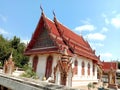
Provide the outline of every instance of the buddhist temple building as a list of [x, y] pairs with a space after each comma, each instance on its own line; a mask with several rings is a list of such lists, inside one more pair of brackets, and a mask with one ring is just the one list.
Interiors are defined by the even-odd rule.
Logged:
[[51, 79], [52, 82], [60, 85], [73, 86], [88, 85], [88, 83], [94, 82], [98, 82], [97, 74], [97, 70], [99, 66], [99, 62], [100, 60], [99, 56], [96, 56], [95, 51], [96, 50], [93, 50], [87, 41], [80, 35], [78, 35], [62, 24], [58, 21], [54, 12], [54, 16], [53, 20], [51, 20], [47, 17], [45, 15], [43, 11], [43, 9], [41, 15], [41, 16], [36, 28], [28, 45], [24, 53], [26, 55], [30, 57], [29, 60], [29, 62], [33, 68], [33, 69], [37, 74], [42, 81], [44, 77], [47, 80]]
[[102, 62], [103, 66], [102, 65], [103, 73], [103, 77], [102, 75], [103, 82], [108, 83], [108, 87], [116, 88], [116, 83], [117, 85], [116, 80], [116, 75], [118, 68], [118, 63], [116, 62], [103, 62], [105, 61]]

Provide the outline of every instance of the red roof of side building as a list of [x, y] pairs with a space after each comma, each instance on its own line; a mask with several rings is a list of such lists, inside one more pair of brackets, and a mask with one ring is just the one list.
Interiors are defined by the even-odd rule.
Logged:
[[[62, 49], [64, 47], [68, 48], [68, 53], [71, 54], [76, 54], [82, 56], [86, 58], [88, 58], [96, 62], [100, 61], [99, 60], [99, 56], [98, 58], [95, 54], [95, 51], [93, 50], [92, 49], [87, 41], [84, 40], [82, 36], [76, 34], [72, 31], [60, 23], [56, 20], [56, 17], [54, 17], [54, 21], [52, 21], [46, 17], [45, 16], [43, 12], [42, 14], [36, 29], [33, 35], [29, 44], [28, 45], [26, 51], [25, 49], [25, 54], [28, 55], [30, 55], [34, 53], [35, 54], [42, 53], [46, 51], [47, 53], [47, 50], [50, 52], [58, 52], [59, 54], [60, 49]], [[35, 48], [37, 49], [33, 49], [33, 47], [35, 43], [38, 36], [38, 34], [39, 36], [41, 32], [41, 28], [45, 26], [46, 28], [47, 26], [47, 29], [49, 33], [50, 38], [53, 40], [56, 45], [56, 46], [50, 49], [49, 50], [46, 48], [46, 49], [41, 49], [39, 48], [40, 49]]]
[[116, 71], [118, 68], [118, 63], [116, 62], [102, 62], [102, 68], [104, 72], [107, 72], [111, 70], [112, 69]]

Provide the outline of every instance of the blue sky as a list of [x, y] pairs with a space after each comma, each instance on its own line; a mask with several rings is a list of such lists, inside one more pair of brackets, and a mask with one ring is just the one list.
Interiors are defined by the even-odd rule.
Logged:
[[101, 60], [108, 61], [116, 60], [120, 60], [119, 54], [120, 52], [119, 46], [120, 46], [120, 19], [120, 0], [1, 0], [0, 3], [0, 34], [3, 34], [3, 36], [9, 39], [16, 35], [16, 36], [21, 38], [21, 40], [25, 42], [30, 40], [31, 36], [34, 31], [36, 27], [41, 14], [40, 5], [42, 5], [45, 14], [48, 18], [53, 19], [53, 15], [52, 12], [55, 11], [57, 19], [63, 24], [78, 34], [82, 35], [90, 44], [92, 48], [96, 50], [96, 54], [101, 56]]

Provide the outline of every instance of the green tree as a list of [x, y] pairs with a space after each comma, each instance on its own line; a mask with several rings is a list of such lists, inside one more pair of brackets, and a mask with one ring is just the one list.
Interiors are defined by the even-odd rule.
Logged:
[[20, 40], [20, 38], [17, 38], [15, 35], [12, 40], [11, 39], [10, 44], [13, 49], [13, 57], [14, 55], [13, 60], [15, 61], [15, 65], [18, 67], [23, 67], [28, 61], [28, 57], [23, 55], [25, 47], [26, 46], [25, 43], [21, 43]]
[[15, 36], [12, 38], [14, 39], [8, 40], [1, 35], [0, 36], [0, 61], [2, 65], [4, 64], [4, 60], [7, 60], [8, 59], [10, 54], [11, 54], [12, 51], [13, 53], [13, 60], [15, 61], [15, 65], [18, 67], [23, 67], [28, 61], [28, 57], [23, 55], [25, 47], [26, 47], [25, 43], [21, 43], [20, 40], [21, 39]]
[[18, 38], [15, 36], [14, 36], [10, 43], [11, 43], [11, 47], [15, 49], [18, 49], [20, 42], [20, 38]]
[[5, 59], [8, 59], [11, 49], [9, 43], [10, 42], [1, 35], [0, 36], [0, 61], [3, 66], [3, 64]]

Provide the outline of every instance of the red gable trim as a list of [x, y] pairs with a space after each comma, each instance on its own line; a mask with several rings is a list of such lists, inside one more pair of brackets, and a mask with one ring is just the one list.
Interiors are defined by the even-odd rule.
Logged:
[[39, 35], [40, 31], [39, 29], [43, 27], [44, 23], [43, 22], [43, 18], [42, 15], [35, 30], [29, 43], [25, 51], [25, 52], [33, 47], [34, 44], [36, 40], [38, 35]]
[[[54, 34], [60, 37], [60, 36], [57, 30], [55, 25], [53, 24], [55, 23], [45, 17], [43, 13], [42, 14], [42, 15], [39, 21], [36, 29], [35, 30], [34, 34], [32, 36], [31, 40], [26, 49], [24, 54], [26, 55], [28, 55], [26, 54], [30, 52], [31, 54], [31, 51], [30, 51], [34, 45], [36, 40], [38, 36], [41, 32], [41, 28], [44, 27], [46, 27], [49, 33], [50, 38], [54, 41], [54, 42], [58, 47], [57, 43], [58, 44], [55, 40], [54, 36], [53, 38], [51, 34]], [[56, 40], [59, 42], [60, 42], [60, 40]], [[35, 52], [34, 49], [32, 52]], [[58, 51], [57, 49], [56, 51]], [[61, 41], [61, 43], [62, 43], [62, 42]]]

